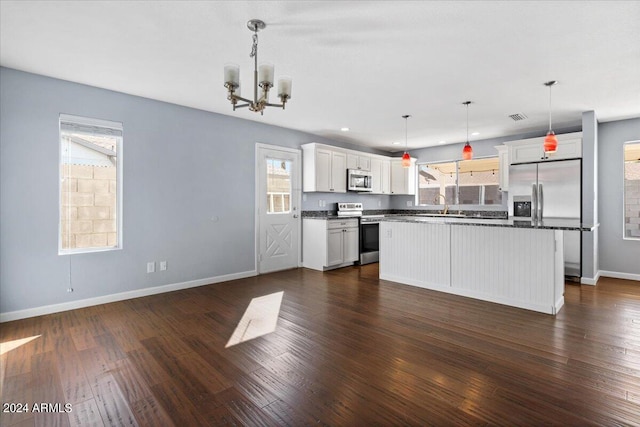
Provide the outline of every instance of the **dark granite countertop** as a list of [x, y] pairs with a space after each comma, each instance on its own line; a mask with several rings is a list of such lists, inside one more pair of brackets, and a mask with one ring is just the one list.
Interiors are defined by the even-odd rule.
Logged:
[[438, 216], [434, 217], [417, 215], [413, 216], [386, 216], [380, 221], [419, 223], [437, 223], [453, 225], [487, 226], [492, 227], [504, 227], [534, 229], [539, 229], [587, 231], [591, 231], [599, 225], [585, 224], [580, 222], [580, 220], [556, 218], [558, 219], [546, 219], [539, 223], [528, 221], [508, 219], [478, 219], [470, 217], [448, 217]]

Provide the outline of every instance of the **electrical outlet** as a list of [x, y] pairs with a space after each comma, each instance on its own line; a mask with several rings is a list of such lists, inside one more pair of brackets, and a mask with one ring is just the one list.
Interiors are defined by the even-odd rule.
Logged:
[[412, 207], [413, 204], [412, 201], [407, 201], [406, 204], [407, 207]]
[[147, 273], [151, 273], [155, 272], [155, 262], [148, 262], [147, 265]]
[[166, 271], [167, 269], [167, 261], [160, 261], [159, 265], [160, 271]]
[[67, 291], [68, 293], [72, 293], [74, 291], [73, 288], [68, 288]]
[[378, 200], [378, 207], [381, 207], [382, 203], [381, 204], [381, 200]]

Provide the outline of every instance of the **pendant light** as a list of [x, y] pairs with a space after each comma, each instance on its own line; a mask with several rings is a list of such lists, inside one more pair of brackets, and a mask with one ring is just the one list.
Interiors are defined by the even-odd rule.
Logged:
[[551, 108], [551, 87], [557, 83], [557, 81], [549, 81], [543, 84], [549, 88], [549, 129], [544, 141], [544, 153], [554, 153], [557, 149], [558, 141], [556, 136], [552, 129]]
[[402, 116], [405, 120], [405, 150], [402, 157], [402, 167], [405, 168], [409, 168], [411, 165], [411, 158], [407, 151], [408, 140], [407, 137], [407, 119], [412, 116], [408, 115], [404, 115]]
[[473, 150], [469, 142], [469, 129], [468, 110], [469, 106], [471, 103], [471, 101], [465, 101], [462, 105], [466, 105], [467, 109], [466, 114], [466, 143], [464, 147], [463, 146], [462, 156], [463, 160], [471, 160], [473, 156]]

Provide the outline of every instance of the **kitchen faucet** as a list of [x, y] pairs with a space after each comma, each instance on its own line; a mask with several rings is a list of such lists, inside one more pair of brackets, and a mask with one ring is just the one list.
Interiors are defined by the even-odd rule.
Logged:
[[435, 204], [439, 204], [440, 198], [443, 198], [444, 202], [444, 209], [442, 212], [442, 214], [446, 215], [448, 211], [449, 207], [446, 201], [446, 197], [442, 194], [440, 192], [434, 200], [434, 201]]

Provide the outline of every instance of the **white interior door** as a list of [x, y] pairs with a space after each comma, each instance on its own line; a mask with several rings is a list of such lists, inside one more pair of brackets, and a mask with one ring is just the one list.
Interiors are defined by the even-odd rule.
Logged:
[[300, 204], [301, 188], [300, 151], [281, 147], [258, 144], [256, 154], [257, 170], [256, 188], [257, 224], [257, 273], [264, 273], [298, 267], [300, 258], [300, 239], [301, 231]]

